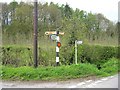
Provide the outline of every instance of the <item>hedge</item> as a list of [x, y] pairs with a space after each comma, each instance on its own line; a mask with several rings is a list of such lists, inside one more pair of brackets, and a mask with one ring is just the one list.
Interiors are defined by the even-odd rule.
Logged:
[[[34, 65], [33, 56], [33, 48], [29, 47], [14, 46], [4, 46], [6, 47], [2, 47], [2, 61], [1, 61], [3, 65], [4, 65], [17, 66], [15, 67], [20, 66], [33, 66]], [[39, 50], [38, 55], [38, 64], [41, 65], [48, 65], [49, 64], [47, 60], [48, 58], [47, 59], [48, 54], [49, 53], [47, 53], [40, 48], [38, 48], [38, 52]]]
[[98, 64], [96, 65], [104, 63], [109, 60], [109, 59], [113, 57], [117, 58], [118, 56], [118, 47], [106, 46], [101, 46], [97, 45], [93, 46], [89, 45], [81, 45], [83, 46], [78, 46], [78, 60], [83, 63], [88, 62], [92, 64]]
[[[118, 56], [118, 47], [106, 46], [101, 46], [95, 45], [97, 46], [85, 45], [78, 45], [78, 63], [90, 63], [98, 65], [99, 64], [104, 63], [109, 59], [113, 57], [117, 58]], [[3, 46], [1, 50], [2, 54], [2, 61], [1, 61], [3, 65], [8, 65], [17, 66], [15, 67], [20, 66], [32, 66], [34, 62], [33, 61], [33, 49], [30, 47], [13, 46]], [[45, 66], [54, 65], [55, 63], [55, 55], [56, 53], [54, 51], [48, 52], [40, 48], [38, 48], [38, 55], [39, 53], [38, 58], [38, 64], [41, 65]], [[69, 64], [73, 64], [75, 60], [74, 55], [74, 46], [65, 46], [60, 48], [60, 64], [66, 64], [64, 65]], [[52, 59], [49, 58], [52, 57]]]
[[[98, 65], [104, 63], [109, 59], [113, 57], [117, 58], [119, 57], [118, 52], [118, 47], [108, 46], [92, 45], [88, 45], [84, 44], [82, 45], [78, 45], [77, 50], [78, 48], [78, 56], [77, 54], [78, 58], [77, 56], [78, 63], [89, 63]], [[69, 62], [69, 64], [74, 63], [75, 61], [75, 57], [74, 59], [75, 55], [74, 46], [70, 48], [71, 47], [67, 46], [63, 48], [62, 47], [61, 58], [63, 61], [64, 62]]]

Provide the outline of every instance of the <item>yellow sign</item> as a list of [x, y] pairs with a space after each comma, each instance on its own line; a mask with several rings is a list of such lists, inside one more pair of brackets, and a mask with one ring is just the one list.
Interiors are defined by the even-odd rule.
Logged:
[[[56, 34], [56, 31], [46, 31], [45, 34], [47, 35]], [[64, 35], [64, 32], [59, 32], [60, 35]]]

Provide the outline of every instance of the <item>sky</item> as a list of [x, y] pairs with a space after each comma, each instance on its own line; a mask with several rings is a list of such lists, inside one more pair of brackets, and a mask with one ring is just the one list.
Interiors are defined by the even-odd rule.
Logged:
[[[88, 11], [86, 12], [98, 13], [102, 13], [105, 17], [114, 22], [117, 22], [118, 20], [118, 3], [120, 0], [37, 0], [43, 3], [46, 2], [50, 3], [51, 2], [57, 3], [61, 5], [63, 4], [67, 4], [66, 3], [72, 8], [75, 10], [77, 8], [81, 10]], [[32, 2], [35, 0], [15, 0], [16, 1], [20, 2], [21, 1], [25, 1]], [[8, 2], [8, 3], [12, 1], [14, 0], [12, 0], [7, 0], [4, 2]], [[0, 2], [3, 2], [3, 0], [0, 0]]]

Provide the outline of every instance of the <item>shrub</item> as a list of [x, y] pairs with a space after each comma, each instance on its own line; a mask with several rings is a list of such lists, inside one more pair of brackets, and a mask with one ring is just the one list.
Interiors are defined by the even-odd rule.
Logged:
[[[29, 47], [14, 46], [5, 46], [3, 47], [2, 48], [2, 64], [5, 65], [9, 65], [18, 67], [19, 66], [32, 66], [34, 62], [33, 61], [33, 49]], [[38, 63], [41, 64], [43, 64], [44, 61], [46, 64], [45, 59], [46, 56], [43, 55], [45, 53], [40, 47], [38, 51], [39, 51]], [[41, 53], [42, 51], [42, 54]]]
[[79, 44], [78, 49], [78, 58], [79, 62], [85, 63], [86, 62], [90, 62], [88, 63], [99, 65], [97, 64], [102, 64], [108, 61], [110, 58], [115, 57], [117, 58], [117, 52], [118, 54], [117, 49], [117, 47], [105, 46], [100, 46], [96, 45], [96, 46], [85, 45], [81, 45], [81, 47]]
[[120, 59], [112, 58], [110, 60], [102, 65], [102, 67], [101, 71], [108, 73], [110, 75], [114, 74], [119, 71], [120, 71], [120, 68], [118, 67], [119, 65], [118, 66], [119, 60]]
[[74, 63], [74, 46], [65, 46], [61, 48], [60, 53], [61, 64], [65, 65], [69, 65]]
[[[78, 63], [89, 63], [97, 65], [105, 64], [103, 63], [107, 62], [110, 58], [114, 57], [118, 57], [118, 49], [117, 47], [105, 46], [101, 46], [95, 45], [97, 46], [84, 45], [85, 44], [81, 45], [78, 45]], [[32, 66], [34, 64], [33, 59], [33, 48], [29, 47], [15, 46], [3, 46], [2, 49], [2, 64], [5, 65], [10, 65], [18, 67], [19, 66]], [[39, 65], [48, 66], [52, 65], [52, 67], [55, 63], [55, 59], [56, 55], [55, 50], [51, 49], [52, 50], [51, 53], [49, 49], [49, 51], [46, 51], [42, 49], [39, 46], [38, 51], [39, 51], [38, 54], [38, 63]], [[72, 46], [64, 46], [60, 48], [60, 64], [65, 65], [69, 65], [74, 63], [75, 61], [75, 57], [74, 59], [75, 55], [74, 46], [70, 45]]]

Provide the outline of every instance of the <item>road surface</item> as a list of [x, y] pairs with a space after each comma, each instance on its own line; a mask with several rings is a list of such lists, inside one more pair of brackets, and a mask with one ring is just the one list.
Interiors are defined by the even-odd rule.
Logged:
[[[26, 82], [20, 81], [2, 81], [0, 84], [1, 87], [4, 88], [118, 88], [118, 75], [113, 75], [115, 76], [111, 76], [103, 78], [96, 79], [92, 78], [93, 79], [88, 78], [86, 81], [86, 79], [82, 79], [81, 81], [81, 79], [77, 79], [65, 81], [54, 82], [42, 81], [30, 81]], [[120, 77], [120, 74], [119, 75]]]

